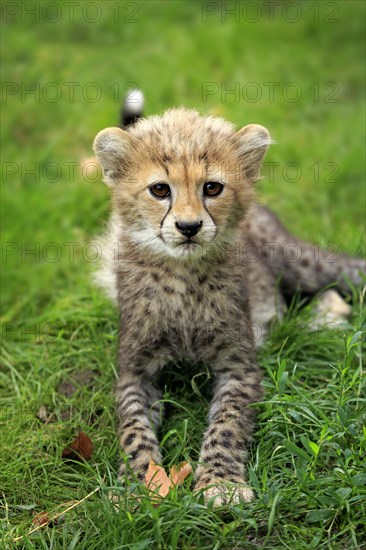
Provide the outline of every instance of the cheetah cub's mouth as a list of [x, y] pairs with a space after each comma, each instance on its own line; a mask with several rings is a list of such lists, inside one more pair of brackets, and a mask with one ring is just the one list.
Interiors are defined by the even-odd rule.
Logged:
[[185, 255], [189, 255], [192, 253], [196, 252], [199, 247], [200, 247], [199, 243], [196, 242], [192, 240], [188, 239], [179, 245], [178, 246], [182, 251]]
[[181, 242], [175, 242], [174, 240], [170, 243], [165, 241], [163, 237], [161, 238], [165, 245], [165, 254], [169, 256], [180, 257], [186, 257], [196, 255], [201, 256], [205, 254], [206, 250], [210, 243], [204, 244], [192, 239], [188, 239]]

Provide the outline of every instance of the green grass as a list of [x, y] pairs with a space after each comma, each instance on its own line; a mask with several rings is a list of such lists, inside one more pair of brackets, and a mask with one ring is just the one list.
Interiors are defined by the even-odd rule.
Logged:
[[[2, 79], [20, 88], [3, 106], [2, 143], [2, 223], [3, 256], [2, 273], [2, 331], [3, 353], [1, 372], [1, 524], [5, 549], [17, 547], [12, 538], [23, 535], [19, 548], [137, 548], [292, 548], [362, 548], [365, 544], [365, 377], [362, 362], [365, 315], [358, 295], [347, 330], [310, 332], [306, 327], [309, 311], [294, 304], [283, 324], [275, 329], [258, 359], [264, 370], [265, 402], [258, 404], [258, 420], [247, 469], [258, 499], [252, 503], [219, 511], [205, 507], [191, 492], [191, 478], [157, 508], [143, 495], [140, 505], [122, 495], [119, 512], [108, 502], [108, 492], [116, 483], [115, 475], [120, 453], [115, 433], [113, 388], [116, 378], [117, 313], [90, 281], [94, 263], [87, 260], [87, 244], [103, 227], [108, 215], [108, 189], [99, 182], [85, 181], [76, 170], [70, 179], [66, 164], [90, 156], [93, 137], [103, 127], [116, 124], [125, 83], [136, 83], [147, 95], [146, 115], [182, 104], [222, 115], [240, 126], [253, 121], [267, 126], [277, 143], [269, 152], [259, 190], [261, 199], [278, 213], [292, 232], [326, 246], [329, 242], [350, 253], [365, 253], [362, 232], [365, 217], [364, 162], [363, 34], [364, 4], [360, 2], [332, 2], [338, 22], [323, 21], [330, 14], [324, 3], [302, 3], [302, 15], [296, 23], [288, 23], [283, 14], [285, 3], [281, 3], [274, 23], [264, 16], [256, 23], [230, 16], [222, 23], [218, 13], [203, 23], [201, 3], [159, 2], [137, 2], [136, 23], [123, 21], [135, 8], [120, 2], [120, 21], [114, 21], [113, 2], [101, 2], [101, 18], [93, 24], [82, 19], [81, 7], [75, 9], [75, 23], [69, 23], [65, 9], [59, 23], [35, 22], [31, 15], [21, 18], [24, 3], [16, 4], [20, 11], [3, 25], [2, 42], [6, 50]], [[193, 373], [167, 377], [164, 396], [169, 415], [164, 423], [161, 437], [166, 467], [184, 458], [195, 462], [205, 421], [207, 373], [203, 372], [192, 381]], [[89, 435], [96, 449], [87, 464], [66, 464], [61, 458], [62, 450], [81, 429]], [[64, 515], [56, 524], [27, 536], [34, 512], [64, 510], [72, 500], [81, 500], [98, 486], [100, 490]], [[257, 103], [217, 92], [203, 101], [202, 86], [208, 82], [232, 89], [254, 82], [263, 94]], [[54, 81], [64, 93], [58, 101], [50, 102], [43, 96], [46, 84]], [[89, 82], [96, 82], [103, 93], [99, 101], [88, 101], [82, 91]], [[300, 101], [290, 102], [281, 91], [292, 81], [301, 91]], [[40, 97], [21, 94], [22, 83], [33, 87], [39, 81]], [[61, 392], [60, 383], [74, 380], [76, 390], [70, 397]], [[52, 417], [45, 424], [35, 416], [42, 405]], [[70, 101], [64, 82], [76, 82], [74, 101]], [[274, 101], [269, 101], [267, 81], [276, 83]], [[92, 371], [93, 380], [78, 380], [79, 373]], [[320, 22], [315, 21], [311, 5], [318, 5]], [[62, 174], [56, 176], [49, 163], [58, 163]], [[301, 169], [301, 177], [295, 178], [290, 163]], [[40, 178], [24, 173], [35, 166]], [[269, 181], [269, 162], [274, 168], [274, 181]], [[319, 165], [319, 177], [314, 176], [314, 162]], [[336, 102], [327, 101], [334, 89]]]

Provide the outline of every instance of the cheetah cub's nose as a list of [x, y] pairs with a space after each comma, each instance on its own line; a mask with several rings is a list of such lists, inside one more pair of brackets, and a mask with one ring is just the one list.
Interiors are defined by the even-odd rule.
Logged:
[[200, 229], [202, 225], [202, 221], [198, 221], [200, 222], [176, 222], [175, 224], [178, 230], [185, 236], [189, 238], [197, 234]]

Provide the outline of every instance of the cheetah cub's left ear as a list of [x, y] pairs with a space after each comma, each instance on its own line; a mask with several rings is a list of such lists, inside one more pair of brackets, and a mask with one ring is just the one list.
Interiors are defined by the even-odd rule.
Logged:
[[114, 186], [119, 179], [124, 175], [130, 163], [131, 153], [133, 148], [132, 137], [125, 131], [117, 127], [111, 127], [103, 130], [98, 133], [93, 144], [93, 149], [103, 171], [104, 181], [108, 186]]
[[269, 146], [273, 142], [267, 129], [261, 125], [253, 124], [249, 124], [238, 131], [236, 135], [238, 140], [239, 153], [246, 178], [253, 183], [260, 179], [260, 169], [263, 158]]

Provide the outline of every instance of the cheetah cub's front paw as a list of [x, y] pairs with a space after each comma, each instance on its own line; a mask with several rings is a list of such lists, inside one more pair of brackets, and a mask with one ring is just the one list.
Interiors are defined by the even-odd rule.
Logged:
[[250, 502], [254, 497], [253, 491], [246, 483], [240, 483], [226, 482], [221, 479], [216, 479], [208, 483], [206, 482], [198, 482], [195, 487], [195, 492], [203, 492], [206, 505], [212, 500], [214, 508], [227, 505], [235, 505], [244, 502]]

